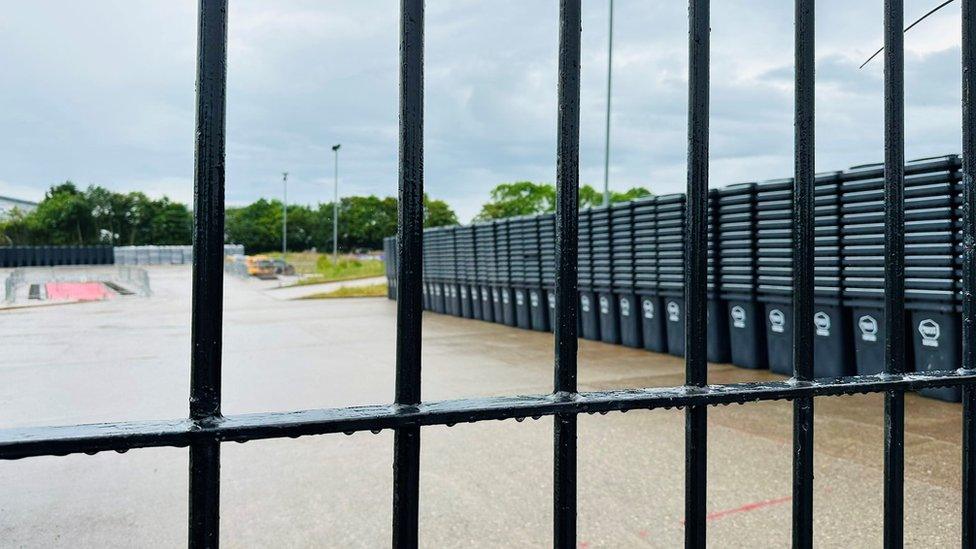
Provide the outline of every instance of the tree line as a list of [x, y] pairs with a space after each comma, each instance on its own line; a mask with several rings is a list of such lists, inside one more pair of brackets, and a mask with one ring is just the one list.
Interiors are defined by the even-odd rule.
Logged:
[[[186, 245], [192, 242], [193, 215], [187, 206], [164, 197], [154, 201], [141, 192], [119, 193], [95, 185], [82, 190], [69, 181], [50, 188], [35, 210], [28, 212], [15, 209], [6, 219], [0, 219], [0, 245]], [[361, 249], [381, 249], [383, 237], [395, 234], [397, 226], [397, 201], [394, 197], [352, 196], [339, 199], [338, 245], [342, 251]], [[225, 242], [242, 244], [249, 253], [280, 250], [282, 241], [283, 203], [277, 200], [260, 199], [246, 206], [225, 208]], [[288, 250], [331, 249], [333, 240], [333, 202], [315, 205], [288, 205]], [[425, 226], [458, 224], [456, 215], [445, 201], [425, 197]]]
[[[481, 221], [526, 215], [534, 215], [555, 211], [556, 191], [555, 185], [547, 183], [535, 183], [526, 181], [498, 184], [490, 193], [490, 201], [484, 204], [475, 221]], [[582, 185], [579, 190], [579, 208], [598, 206], [603, 203], [603, 194], [589, 185]], [[638, 186], [623, 192], [610, 191], [610, 203], [626, 201], [653, 195], [648, 189]]]
[[82, 191], [68, 181], [50, 188], [35, 210], [27, 212], [15, 209], [11, 215], [0, 221], [0, 245], [87, 245], [94, 244], [137, 245], [154, 244], [161, 245], [190, 243], [192, 228], [192, 214], [185, 205], [164, 198], [156, 200], [151, 199], [141, 192], [117, 193], [98, 186], [91, 186]]
[[[382, 248], [382, 239], [397, 232], [397, 199], [393, 197], [380, 198], [372, 195], [343, 197], [339, 201], [338, 244], [341, 251], [360, 249], [378, 250]], [[261, 199], [247, 206], [226, 209], [226, 241], [243, 244], [248, 251], [263, 251], [280, 250], [282, 243], [283, 213], [282, 201]], [[333, 241], [333, 202], [327, 202], [314, 206], [289, 204], [287, 210], [288, 250], [306, 250], [314, 248], [321, 250], [331, 250]], [[425, 226], [429, 227], [458, 224], [457, 216], [445, 201], [425, 197]]]
[[[185, 205], [166, 198], [151, 199], [141, 192], [118, 193], [95, 185], [83, 190], [68, 181], [51, 187], [33, 212], [15, 211], [5, 219], [0, 219], [0, 245], [178, 245], [191, 243], [193, 218], [191, 210]], [[340, 250], [381, 249], [383, 237], [395, 234], [397, 229], [397, 199], [392, 197], [371, 196], [346, 196], [339, 201], [338, 243]], [[281, 250], [283, 205], [281, 201], [262, 198], [246, 206], [226, 208], [225, 242], [242, 244], [249, 253]], [[553, 184], [521, 181], [497, 185], [475, 219], [479, 221], [554, 211], [556, 192]], [[294, 251], [313, 249], [331, 250], [333, 238], [333, 202], [313, 206], [294, 204], [288, 206], [288, 249]], [[447, 203], [424, 195], [425, 227], [459, 224], [457, 216]], [[580, 187], [580, 208], [602, 205], [603, 195], [588, 184]], [[611, 192], [611, 202], [630, 200], [652, 194], [645, 187], [634, 187], [624, 192]]]

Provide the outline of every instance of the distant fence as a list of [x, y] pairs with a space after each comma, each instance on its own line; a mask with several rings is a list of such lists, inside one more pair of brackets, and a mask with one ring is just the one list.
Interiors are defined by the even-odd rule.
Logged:
[[95, 265], [114, 264], [115, 260], [112, 246], [102, 245], [98, 246], [22, 246], [0, 247], [0, 267], [7, 268], [66, 265]]
[[[192, 262], [193, 252], [192, 246], [119, 246], [114, 248], [115, 263], [121, 265], [177, 265], [188, 264]], [[244, 246], [237, 244], [227, 244], [225, 248], [224, 255], [244, 255]]]
[[[38, 267], [68, 265], [104, 265], [108, 264], [129, 265], [179, 265], [192, 263], [193, 252], [192, 246], [118, 246], [99, 245], [95, 246], [22, 246], [0, 247], [0, 268]], [[225, 246], [225, 255], [244, 255], [244, 245], [230, 244]]]

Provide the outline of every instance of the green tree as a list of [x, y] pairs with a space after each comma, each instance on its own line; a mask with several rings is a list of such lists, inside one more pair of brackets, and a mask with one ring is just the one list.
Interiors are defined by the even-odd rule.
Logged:
[[277, 201], [269, 201], [263, 198], [245, 207], [226, 209], [225, 228], [226, 242], [243, 244], [248, 252], [267, 251], [280, 249], [281, 241], [281, 228], [282, 222], [281, 203]]
[[480, 221], [526, 215], [530, 215], [553, 211], [555, 206], [555, 186], [551, 184], [518, 181], [520, 182], [498, 184], [490, 193], [490, 201], [484, 204], [480, 212], [475, 219]]
[[172, 202], [166, 197], [153, 203], [152, 216], [148, 223], [149, 231], [148, 238], [140, 240], [139, 244], [172, 245], [184, 245], [192, 242], [193, 215], [184, 204]]
[[[521, 182], [500, 184], [491, 191], [491, 200], [483, 206], [481, 211], [474, 219], [479, 221], [525, 215], [532, 215], [554, 211], [556, 190], [554, 185], [528, 182]], [[579, 189], [579, 207], [584, 208], [603, 205], [603, 193], [588, 185], [582, 185]], [[633, 187], [624, 192], [610, 192], [611, 203], [626, 201], [652, 195], [650, 191], [643, 187]]]
[[68, 181], [50, 189], [35, 211], [30, 214], [28, 224], [36, 236], [31, 240], [47, 240], [49, 244], [62, 245], [77, 245], [95, 243], [97, 239], [92, 206], [83, 193], [79, 191], [73, 183]]
[[[430, 199], [425, 192], [424, 199], [424, 227], [432, 227], [458, 225], [458, 220], [456, 214], [445, 201], [436, 199]], [[396, 219], [394, 213], [394, 231], [396, 226]], [[382, 245], [382, 239], [379, 244]]]
[[628, 201], [648, 196], [652, 196], [652, 193], [647, 189], [643, 187], [633, 187], [622, 193], [611, 191], [611, 201], [612, 203]]

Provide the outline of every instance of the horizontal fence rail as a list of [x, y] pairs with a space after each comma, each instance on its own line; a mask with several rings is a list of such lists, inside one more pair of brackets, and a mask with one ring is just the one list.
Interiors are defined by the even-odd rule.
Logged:
[[453, 425], [480, 421], [531, 418], [561, 414], [589, 414], [635, 410], [675, 409], [693, 406], [714, 406], [815, 397], [838, 396], [896, 391], [912, 391], [927, 388], [976, 384], [976, 371], [961, 370], [953, 372], [933, 372], [892, 375], [883, 374], [801, 382], [793, 380], [697, 386], [688, 386], [487, 398], [428, 402], [410, 406], [394, 404], [225, 416], [206, 423], [197, 423], [191, 420], [143, 421], [0, 430], [0, 461], [36, 456], [115, 451], [149, 447], [183, 447], [195, 442], [218, 441], [244, 442], [254, 440], [328, 434], [378, 431], [409, 426]]
[[[885, 164], [814, 175], [814, 0], [795, 0], [795, 171], [789, 180], [708, 190], [709, 0], [689, 0], [688, 193], [578, 213], [581, 0], [559, 0], [557, 213], [531, 221], [494, 222], [467, 228], [423, 232], [423, 177], [424, 1], [400, 1], [400, 109], [398, 237], [384, 242], [391, 296], [397, 299], [396, 389], [392, 404], [224, 416], [221, 412], [221, 376], [227, 0], [199, 0], [191, 376], [188, 417], [179, 419], [0, 430], [0, 460], [157, 447], [189, 447], [189, 546], [219, 546], [220, 443], [325, 434], [394, 431], [393, 546], [417, 547], [420, 539], [420, 450], [422, 426], [553, 416], [553, 544], [558, 547], [576, 547], [577, 417], [582, 414], [680, 408], [686, 412], [685, 546], [705, 547], [707, 483], [707, 407], [786, 399], [794, 402], [793, 543], [797, 548], [813, 545], [813, 399], [867, 393], [885, 393], [885, 547], [901, 547], [904, 538], [904, 392], [963, 388], [963, 546], [971, 547], [976, 539], [976, 388], [976, 355], [973, 330], [976, 305], [976, 183], [973, 178], [976, 131], [970, 96], [976, 81], [973, 0], [962, 0], [963, 156], [904, 163], [903, 1], [885, 0]], [[421, 331], [423, 306], [523, 327], [554, 330], [554, 388], [551, 394], [424, 402], [421, 397]], [[612, 291], [633, 296], [650, 284], [660, 299], [650, 318], [673, 317], [684, 329], [670, 341], [686, 358], [685, 386], [579, 393], [577, 385], [577, 335], [601, 337], [602, 328], [585, 320], [593, 307], [624, 307]], [[799, 328], [788, 335], [788, 358], [775, 365], [792, 377], [783, 381], [708, 385], [706, 363], [724, 333], [705, 321], [716, 301], [727, 301], [733, 327], [766, 306], [779, 329], [791, 318]], [[913, 299], [939, 302], [943, 313], [961, 308], [961, 366], [910, 372], [903, 337]], [[864, 341], [883, 345], [882, 357], [855, 375], [822, 375], [841, 361], [832, 355], [820, 365], [810, 330], [829, 330], [829, 320], [809, 325], [811, 311], [820, 306], [857, 308]], [[551, 321], [539, 323], [524, 305], [526, 298]], [[480, 249], [470, 263], [456, 264], [453, 257]], [[632, 273], [614, 273], [615, 262], [634, 265]], [[941, 277], [959, 267], [963, 275], [947, 284]], [[552, 292], [531, 293], [549, 279]], [[937, 265], [928, 262], [933, 249], [940, 250]], [[510, 260], [535, 256], [538, 264]], [[443, 284], [456, 278], [473, 284]], [[607, 229], [619, 222], [619, 234]]]

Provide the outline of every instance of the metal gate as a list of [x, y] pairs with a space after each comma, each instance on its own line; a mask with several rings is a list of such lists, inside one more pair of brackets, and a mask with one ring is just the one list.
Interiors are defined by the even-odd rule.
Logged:
[[963, 427], [962, 546], [976, 547], [976, 293], [976, 113], [971, 95], [976, 89], [976, 0], [962, 0], [963, 150], [963, 349], [962, 370], [905, 374], [905, 345], [895, 334], [905, 334], [904, 287], [904, 197], [903, 0], [884, 0], [885, 122], [885, 372], [879, 375], [813, 380], [813, 325], [814, 205], [814, 0], [795, 0], [795, 170], [793, 224], [795, 290], [793, 296], [793, 378], [788, 381], [708, 385], [706, 367], [706, 291], [709, 73], [709, 0], [690, 0], [687, 215], [685, 223], [686, 385], [621, 391], [579, 392], [577, 388], [577, 239], [581, 0], [559, 0], [559, 35], [554, 388], [552, 394], [429, 402], [421, 401], [422, 232], [423, 222], [423, 0], [401, 0], [400, 45], [400, 143], [396, 384], [394, 404], [226, 416], [220, 414], [221, 368], [227, 0], [199, 0], [191, 376], [188, 419], [0, 430], [0, 460], [164, 446], [189, 447], [189, 546], [218, 546], [220, 444], [226, 442], [388, 429], [394, 430], [393, 546], [417, 546], [421, 427], [526, 417], [554, 416], [554, 546], [576, 546], [577, 415], [584, 413], [683, 407], [686, 417], [685, 542], [688, 547], [704, 547], [706, 536], [706, 418], [709, 405], [790, 399], [794, 405], [793, 546], [812, 547], [814, 398], [876, 391], [885, 393], [884, 546], [901, 547], [903, 539], [904, 497], [904, 392], [929, 387], [963, 385]]

